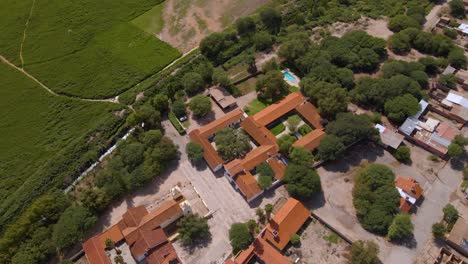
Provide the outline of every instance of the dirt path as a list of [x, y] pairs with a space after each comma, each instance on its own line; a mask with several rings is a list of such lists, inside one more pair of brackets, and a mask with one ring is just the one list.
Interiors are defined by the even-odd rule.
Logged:
[[4, 63], [11, 67], [20, 72], [38, 84], [49, 93], [55, 96], [65, 97], [78, 99], [83, 101], [98, 102], [105, 102], [118, 103], [118, 101], [116, 98], [102, 99], [94, 99], [76, 98], [58, 94], [41, 82], [22, 68], [19, 67], [14, 64], [1, 55], [0, 56], [0, 60]]
[[438, 15], [441, 10], [446, 7], [448, 7], [448, 2], [450, 2], [450, 0], [446, 2], [445, 2], [441, 5], [435, 5], [434, 7], [426, 17], [426, 21], [423, 27], [424, 30], [427, 31], [431, 31], [433, 27], [434, 28], [437, 23], [439, 19], [439, 17]]
[[32, 0], [32, 5], [30, 11], [29, 16], [25, 24], [25, 28], [23, 32], [23, 38], [21, 43], [20, 52], [21, 68], [24, 68], [23, 48], [25, 42], [27, 29], [28, 29], [29, 23], [32, 16], [35, 4], [35, 0]]

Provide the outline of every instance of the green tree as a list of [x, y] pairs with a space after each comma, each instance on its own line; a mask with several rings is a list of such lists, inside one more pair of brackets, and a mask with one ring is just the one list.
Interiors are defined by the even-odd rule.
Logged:
[[292, 115], [287, 118], [287, 122], [289, 126], [288, 127], [290, 131], [295, 132], [298, 126], [302, 120], [301, 119], [298, 115]]
[[288, 93], [288, 86], [283, 78], [283, 74], [279, 71], [270, 71], [263, 75], [257, 78], [256, 85], [256, 90], [259, 94], [259, 97], [266, 98], [279, 98]]
[[193, 71], [196, 73], [200, 74], [205, 83], [209, 83], [212, 81], [212, 77], [214, 70], [214, 68], [212, 64], [208, 61], [202, 61], [195, 65]]
[[463, 153], [463, 148], [459, 145], [455, 143], [451, 143], [448, 147], [448, 151], [447, 152], [448, 156], [452, 158], [456, 158], [460, 157]]
[[93, 215], [90, 211], [85, 208], [81, 206], [71, 206], [65, 210], [56, 224], [53, 229], [52, 239], [54, 243], [58, 248], [62, 250], [68, 248], [73, 245], [81, 239], [83, 239], [85, 234], [97, 221], [97, 217]]
[[78, 196], [78, 200], [81, 204], [82, 205], [87, 208], [94, 212], [98, 212], [102, 210], [107, 206], [109, 202], [109, 198], [103, 190], [98, 188], [89, 187], [83, 189]]
[[267, 219], [270, 219], [271, 218], [271, 214], [273, 210], [273, 205], [271, 204], [266, 204], [264, 209], [266, 214]]
[[424, 71], [428, 74], [432, 75], [437, 73], [438, 69], [438, 64], [437, 60], [432, 57], [425, 57], [421, 58], [417, 61], [419, 62], [425, 66], [425, 67]]
[[389, 240], [399, 240], [411, 237], [413, 234], [414, 226], [411, 221], [410, 216], [407, 214], [397, 214], [394, 218], [391, 225], [390, 225], [387, 236]]
[[451, 65], [456, 68], [466, 68], [467, 64], [467, 60], [463, 49], [459, 48], [455, 48], [451, 50], [448, 55], [448, 60]]
[[231, 160], [242, 156], [251, 150], [250, 140], [248, 136], [241, 130], [230, 128], [225, 128], [218, 132], [217, 132], [214, 138], [214, 141], [216, 144], [217, 149], [221, 156], [226, 160]]
[[265, 219], [265, 214], [263, 209], [259, 207], [260, 208], [255, 209], [257, 210], [255, 211], [258, 218], [259, 222], [263, 223]]
[[320, 192], [321, 190], [320, 178], [315, 170], [311, 169], [308, 167], [291, 163], [286, 169], [285, 174], [283, 180], [286, 184], [286, 188], [290, 195], [297, 197], [303, 197], [305, 198], [310, 197], [314, 194]]
[[125, 142], [125, 141], [120, 144], [119, 143], [118, 153], [120, 156], [124, 165], [128, 167], [130, 171], [134, 169], [142, 163], [144, 159], [144, 155], [145, 147], [144, 145], [138, 142]]
[[457, 18], [461, 18], [460, 19], [465, 17], [465, 8], [463, 0], [454, 0], [450, 2], [449, 3], [450, 8], [451, 12], [451, 15]]
[[335, 121], [331, 122], [326, 126], [326, 130], [327, 134], [336, 136], [340, 138], [345, 146], [347, 146], [358, 141], [368, 139], [375, 139], [378, 135], [378, 131], [375, 129], [373, 124], [370, 119], [367, 115], [355, 115], [351, 113], [339, 113]]
[[281, 14], [276, 9], [269, 7], [267, 7], [260, 12], [260, 18], [265, 27], [273, 34], [275, 34], [279, 33], [281, 27], [282, 19]]
[[192, 245], [200, 241], [208, 239], [211, 235], [207, 220], [206, 219], [195, 214], [190, 214], [185, 216], [177, 222], [178, 231], [180, 239], [184, 245]]
[[189, 72], [184, 75], [182, 79], [182, 83], [184, 88], [187, 93], [192, 95], [195, 94], [203, 88], [205, 84], [203, 79], [201, 75], [197, 73], [193, 72]]
[[444, 215], [443, 217], [445, 221], [449, 224], [454, 224], [457, 220], [459, 216], [458, 210], [451, 204], [447, 204], [443, 209], [443, 213]]
[[145, 124], [144, 128], [146, 129], [150, 129], [159, 128], [160, 126], [161, 116], [160, 112], [155, 110], [152, 106], [148, 105], [143, 105], [134, 113], [133, 113], [129, 116], [128, 121], [131, 125], [139, 125], [143, 123]]
[[161, 112], [165, 112], [168, 110], [169, 106], [169, 100], [167, 96], [163, 94], [158, 94], [153, 98], [152, 103], [152, 104], [156, 110]]
[[278, 55], [283, 58], [292, 63], [294, 63], [296, 59], [303, 57], [311, 46], [311, 42], [307, 34], [301, 33], [297, 33], [289, 37], [288, 40], [283, 43], [278, 51]]
[[225, 71], [221, 68], [215, 68], [213, 73], [212, 78], [214, 84], [219, 85], [226, 88], [230, 86], [231, 85], [231, 81], [226, 71]]
[[445, 75], [441, 75], [438, 80], [438, 81], [440, 84], [452, 89], [455, 89], [456, 87], [456, 77], [452, 74], [449, 74]]
[[236, 20], [235, 25], [236, 25], [236, 29], [239, 35], [242, 36], [247, 36], [251, 34], [255, 33], [256, 29], [256, 25], [254, 20], [253, 19], [253, 18], [246, 16], [247, 17], [242, 17]]
[[396, 16], [391, 18], [388, 24], [388, 28], [392, 31], [395, 32], [399, 32], [402, 30], [409, 28], [419, 28], [420, 26], [419, 22], [413, 18], [409, 16], [403, 15], [398, 15]]
[[191, 100], [188, 105], [188, 107], [193, 113], [195, 116], [200, 117], [204, 116], [207, 114], [212, 110], [212, 106], [210, 98], [208, 96], [200, 95], [195, 95]]
[[314, 157], [312, 153], [304, 148], [296, 147], [294, 147], [289, 155], [289, 157], [294, 164], [305, 166], [309, 167], [312, 166]]
[[297, 139], [297, 138], [291, 135], [287, 134], [286, 134], [282, 136], [277, 140], [280, 150], [280, 152], [286, 155], [288, 154], [293, 144]]
[[432, 226], [432, 233], [435, 239], [440, 239], [444, 237], [446, 231], [446, 227], [441, 223], [434, 223]]
[[378, 164], [370, 164], [356, 172], [355, 185], [353, 191], [353, 203], [356, 209], [357, 216], [363, 228], [371, 232], [381, 235], [386, 235], [389, 227], [393, 220], [395, 214], [398, 210], [400, 196], [394, 185], [394, 174], [391, 169], [384, 165]]
[[186, 152], [188, 157], [191, 162], [195, 164], [199, 164], [203, 161], [204, 157], [204, 152], [203, 148], [199, 143], [191, 141], [186, 146]]
[[172, 104], [172, 110], [176, 116], [180, 118], [181, 117], [186, 115], [186, 106], [184, 102], [180, 100], [175, 100]]
[[231, 245], [233, 249], [233, 253], [236, 254], [240, 251], [245, 249], [252, 243], [253, 239], [253, 237], [248, 228], [246, 224], [242, 223], [233, 223], [229, 231], [229, 238]]
[[295, 234], [291, 235], [290, 241], [292, 246], [296, 247], [300, 245], [301, 241], [300, 240], [300, 236], [298, 234]]
[[320, 145], [318, 147], [318, 157], [323, 160], [336, 160], [342, 157], [345, 152], [346, 149], [341, 139], [338, 137], [334, 135], [327, 135], [320, 141]]
[[422, 109], [417, 99], [413, 96], [409, 94], [404, 94], [406, 95], [396, 97], [386, 102], [384, 107], [387, 115], [390, 120], [394, 122], [401, 123], [409, 116], [415, 115], [419, 111]]
[[260, 31], [253, 36], [253, 43], [256, 51], [263, 51], [267, 50], [271, 48], [274, 42], [273, 36], [269, 34], [270, 33], [264, 31]]
[[266, 189], [270, 187], [271, 186], [274, 179], [274, 172], [271, 167], [267, 162], [263, 162], [258, 166], [256, 167], [256, 171], [259, 175], [259, 181], [258, 179], [259, 185], [262, 189]]
[[246, 224], [249, 231], [252, 235], [254, 235], [256, 227], [257, 227], [257, 222], [253, 219], [249, 219], [251, 220], [248, 220]]
[[105, 241], [105, 245], [107, 249], [113, 249], [115, 247], [115, 243], [112, 239], [108, 238], [106, 238]]
[[359, 240], [355, 242], [354, 242], [351, 247], [351, 263], [354, 264], [379, 264], [380, 262], [379, 258], [378, 257], [379, 251], [379, 247], [375, 242], [371, 241], [363, 241]]
[[411, 161], [411, 152], [409, 147], [403, 146], [399, 146], [394, 155], [396, 159], [403, 162], [407, 162]]

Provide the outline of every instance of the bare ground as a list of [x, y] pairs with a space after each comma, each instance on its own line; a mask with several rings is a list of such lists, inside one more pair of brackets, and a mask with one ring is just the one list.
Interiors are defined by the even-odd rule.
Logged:
[[164, 26], [158, 38], [185, 52], [197, 46], [202, 39], [210, 33], [220, 31], [234, 22], [238, 18], [254, 12], [259, 7], [271, 1], [272, 0], [199, 0], [195, 1], [175, 0], [169, 0], [165, 2], [165, 7], [163, 12]]
[[381, 38], [387, 39], [394, 33], [388, 29], [387, 25], [387, 21], [384, 19], [378, 19], [378, 20], [365, 17], [360, 19], [355, 23], [352, 24], [340, 22], [336, 22], [329, 26], [328, 29], [333, 36], [340, 37], [349, 32], [355, 30], [362, 30], [366, 31], [370, 35]]

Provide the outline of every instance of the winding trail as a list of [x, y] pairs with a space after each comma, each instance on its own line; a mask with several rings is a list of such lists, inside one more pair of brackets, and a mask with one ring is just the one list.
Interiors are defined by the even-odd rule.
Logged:
[[32, 5], [30, 11], [29, 16], [25, 24], [25, 28], [23, 32], [23, 36], [21, 44], [19, 56], [20, 56], [21, 64], [21, 68], [24, 68], [23, 48], [25, 42], [27, 29], [28, 29], [29, 23], [32, 16], [35, 4], [35, 0], [32, 0]]

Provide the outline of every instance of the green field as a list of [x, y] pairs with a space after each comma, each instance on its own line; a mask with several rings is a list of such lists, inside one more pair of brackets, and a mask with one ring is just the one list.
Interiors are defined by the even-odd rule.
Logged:
[[132, 23], [138, 27], [142, 30], [150, 34], [154, 35], [159, 34], [162, 30], [164, 26], [164, 21], [162, 13], [164, 9], [165, 5], [164, 3], [161, 3], [133, 20]]
[[[88, 98], [102, 98], [114, 96], [133, 86], [146, 77], [158, 71], [181, 55], [177, 50], [131, 23], [133, 19], [159, 5], [163, 0], [124, 0], [120, 1], [104, 0], [99, 1], [87, 0], [67, 1], [53, 0], [51, 1], [36, 1], [33, 10], [26, 33], [23, 49], [24, 66], [26, 70], [56, 92], [72, 96]], [[4, 0], [0, 12], [0, 30], [2, 34], [2, 40], [0, 44], [0, 53], [15, 64], [21, 66], [20, 56], [23, 33], [33, 2], [24, 0], [16, 1]]]
[[78, 174], [88, 163], [93, 162], [109, 138], [123, 122], [123, 118], [118, 117], [113, 113], [123, 107], [112, 103], [86, 102], [52, 95], [26, 76], [3, 63], [0, 63], [0, 79], [3, 83], [0, 87], [0, 211], [0, 229], [25, 206], [39, 194], [53, 187], [59, 187], [72, 180], [73, 174]]

